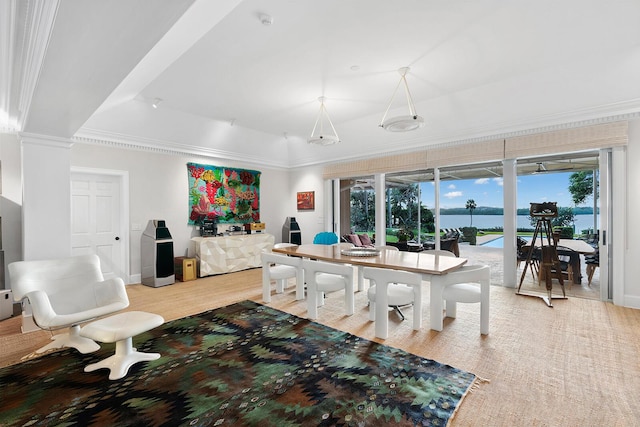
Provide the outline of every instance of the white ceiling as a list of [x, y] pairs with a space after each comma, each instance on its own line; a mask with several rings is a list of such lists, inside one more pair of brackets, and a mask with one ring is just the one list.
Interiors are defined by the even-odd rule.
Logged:
[[[11, 13], [13, 25], [1, 34], [12, 36], [4, 55], [11, 60], [11, 67], [4, 66], [0, 78], [15, 96], [0, 102], [1, 127], [51, 135], [119, 141], [174, 150], [239, 158], [260, 164], [291, 167], [415, 149], [428, 145], [474, 139], [632, 113], [640, 112], [640, 2], [636, 0], [536, 0], [450, 0], [334, 0], [312, 1], [288, 0], [134, 0], [43, 0], [31, 2], [3, 0], [2, 11]], [[405, 65], [411, 68], [406, 78], [418, 113], [425, 118], [426, 127], [410, 133], [388, 133], [378, 126], [400, 77], [397, 70]], [[317, 98], [321, 95], [342, 141], [335, 146], [319, 147], [306, 144], [319, 109]], [[406, 114], [406, 103], [400, 91], [389, 115]], [[45, 31], [48, 41], [40, 55], [31, 44]], [[51, 19], [50, 28], [42, 18], [36, 27], [33, 22], [38, 13]], [[261, 14], [272, 16], [272, 25], [262, 25]], [[163, 99], [157, 110], [150, 107], [154, 98]], [[45, 9], [57, 4], [55, 15]]]

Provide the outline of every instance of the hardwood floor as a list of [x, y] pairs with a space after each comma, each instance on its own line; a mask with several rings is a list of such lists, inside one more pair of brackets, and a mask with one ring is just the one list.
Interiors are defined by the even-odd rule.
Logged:
[[[479, 332], [479, 304], [459, 304], [457, 319], [445, 319], [445, 329], [439, 333], [428, 329], [428, 291], [424, 297], [423, 330], [412, 331], [410, 321], [401, 322], [395, 313], [390, 313], [389, 338], [385, 341], [374, 339], [374, 324], [367, 319], [366, 295], [362, 292], [356, 294], [356, 310], [353, 316], [344, 315], [343, 297], [340, 292], [329, 294], [325, 306], [319, 308], [319, 322], [376, 341], [472, 372], [488, 380], [466, 397], [451, 425], [458, 426], [631, 426], [640, 424], [640, 331], [640, 311], [591, 300], [575, 298], [554, 302], [554, 308], [549, 308], [539, 299], [515, 295], [513, 289], [492, 285], [490, 325], [490, 334], [482, 337]], [[167, 321], [246, 299], [261, 302], [261, 269], [254, 269], [241, 272], [205, 278], [153, 289], [142, 285], [129, 285], [128, 291], [131, 302], [129, 310], [142, 310], [161, 314]], [[50, 334], [46, 331], [20, 334], [20, 316], [0, 322], [0, 366], [15, 363], [48, 341]], [[295, 293], [292, 285], [281, 295], [273, 291], [270, 306], [302, 317], [306, 316], [305, 301], [294, 301]], [[411, 308], [406, 308], [405, 313], [411, 316]]]

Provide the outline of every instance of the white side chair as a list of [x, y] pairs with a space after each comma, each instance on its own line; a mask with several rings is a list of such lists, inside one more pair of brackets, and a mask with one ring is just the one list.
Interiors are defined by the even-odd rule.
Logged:
[[375, 321], [375, 334], [377, 338], [386, 339], [388, 335], [388, 307], [392, 307], [399, 312], [404, 321], [404, 316], [398, 307], [413, 304], [413, 330], [420, 330], [422, 323], [422, 275], [410, 272], [370, 267], [364, 267], [364, 277], [370, 280], [372, 284], [368, 289], [369, 307], [369, 320]]
[[394, 246], [387, 245], [384, 245], [380, 246], [376, 246], [376, 249], [384, 250], [399, 251], [399, 248]]
[[442, 256], [452, 257], [456, 257], [456, 255], [452, 252], [447, 250], [441, 249], [431, 249], [420, 252], [423, 254], [428, 254]]
[[345, 309], [347, 315], [353, 315], [354, 311], [354, 296], [353, 267], [348, 265], [324, 262], [307, 259], [303, 259], [302, 263], [307, 284], [307, 311], [309, 319], [317, 319], [318, 315], [318, 306], [324, 305], [324, 292], [333, 292], [341, 290], [345, 290]]
[[443, 275], [435, 275], [431, 276], [430, 299], [430, 328], [440, 332], [443, 328], [443, 301], [445, 301], [445, 317], [456, 318], [456, 303], [480, 303], [480, 332], [484, 335], [489, 333], [490, 286], [490, 268], [486, 265], [469, 265]]
[[[357, 290], [358, 291], [363, 291], [364, 289], [364, 282], [362, 270], [362, 266], [357, 266], [358, 281]], [[358, 247], [352, 243], [348, 242], [340, 242], [333, 245], [339, 247], [341, 251], [343, 250], [354, 249]]]
[[296, 278], [296, 300], [300, 300], [304, 299], [304, 273], [302, 267], [302, 258], [298, 257], [294, 257], [268, 252], [261, 253], [262, 269], [263, 301], [267, 303], [271, 302], [271, 281], [275, 279], [276, 285], [276, 293], [283, 293], [286, 284], [290, 278]]

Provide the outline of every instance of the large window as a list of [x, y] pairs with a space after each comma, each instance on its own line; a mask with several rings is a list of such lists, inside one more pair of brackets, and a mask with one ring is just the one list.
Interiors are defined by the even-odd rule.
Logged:
[[398, 174], [391, 174], [386, 176], [386, 181], [387, 235], [388, 241], [393, 242], [404, 239], [419, 244], [423, 242], [433, 240], [433, 234], [435, 230], [433, 210], [435, 206], [435, 194], [433, 190], [433, 172], [423, 171]]

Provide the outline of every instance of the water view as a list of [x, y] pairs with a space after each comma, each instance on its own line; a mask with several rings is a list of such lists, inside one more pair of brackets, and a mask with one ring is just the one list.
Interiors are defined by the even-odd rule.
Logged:
[[[503, 215], [473, 215], [473, 226], [480, 229], [503, 228]], [[453, 228], [458, 228], [470, 226], [471, 220], [470, 215], [440, 215], [440, 229]], [[575, 233], [580, 233], [584, 230], [589, 229], [593, 229], [593, 215], [575, 215]], [[517, 218], [517, 229], [526, 228], [533, 229], [528, 216], [520, 214]]]

